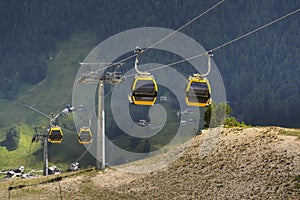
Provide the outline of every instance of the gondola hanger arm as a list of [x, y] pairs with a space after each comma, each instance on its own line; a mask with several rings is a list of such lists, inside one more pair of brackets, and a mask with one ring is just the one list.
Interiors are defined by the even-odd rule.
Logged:
[[210, 57], [214, 56], [212, 55], [214, 54], [210, 51], [206, 52], [204, 55], [207, 57], [208, 61], [208, 69], [206, 73], [202, 74], [194, 74], [194, 76], [198, 76], [203, 78], [209, 75], [211, 68], [211, 62]]
[[143, 53], [143, 50], [141, 48], [137, 47], [136, 48], [134, 51], [135, 55], [136, 53], [135, 64], [135, 68], [136, 72], [140, 75], [150, 75], [150, 73], [146, 71], [140, 71], [138, 68], [138, 62], [139, 64], [138, 58], [141, 53]]

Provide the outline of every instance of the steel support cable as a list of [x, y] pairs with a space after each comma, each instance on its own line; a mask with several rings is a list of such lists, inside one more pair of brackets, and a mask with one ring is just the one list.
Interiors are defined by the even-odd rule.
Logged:
[[[208, 9], [204, 12], [200, 14], [191, 20], [190, 20], [182, 26], [177, 29], [163, 38], [146, 48], [143, 52], [144, 52], [155, 46], [161, 42], [165, 40], [190, 24], [197, 20], [201, 17], [215, 8], [225, 1], [226, 0], [221, 0], [221, 1], [217, 3]], [[74, 85], [71, 90], [68, 93], [68, 94], [62, 102], [58, 109], [59, 110], [66, 101], [73, 91]], [[120, 61], [119, 63], [121, 63], [130, 59], [131, 58], [136, 56], [137, 55], [132, 55]], [[28, 106], [28, 107], [37, 112], [49, 118], [51, 118], [50, 117], [43, 113], [33, 108]], [[80, 160], [87, 152], [90, 146], [89, 146], [83, 154], [78, 160]], [[72, 133], [72, 131], [65, 128], [62, 128], [63, 130], [67, 132]], [[110, 63], [107, 67], [99, 69], [100, 70], [102, 70], [112, 66]], [[111, 89], [105, 97], [111, 92], [114, 87], [111, 88]], [[151, 70], [150, 70], [148, 71], [153, 71]]]
[[[161, 39], [148, 47], [142, 52], [144, 52], [151, 48], [152, 48], [161, 42], [165, 40], [176, 33], [176, 32], [180, 32], [179, 31], [192, 23], [197, 20], [204, 15], [211, 11], [218, 6], [224, 2], [226, 0], [222, 0], [220, 1], [202, 13], [198, 15], [177, 29]], [[97, 70], [97, 72], [108, 68], [109, 67], [113, 66], [119, 63], [123, 63], [123, 62], [128, 60], [131, 58], [135, 57], [137, 55], [133, 55], [123, 59], [117, 63], [111, 63], [113, 64], [105, 63], [89, 63], [92, 64], [96, 64], [94, 65], [103, 64], [108, 64], [108, 66]], [[73, 91], [73, 86], [72, 88], [65, 99], [62, 103], [60, 107], [61, 107], [71, 93], [72, 89]]]
[[[25, 163], [24, 168], [25, 171], [28, 163], [28, 162], [31, 149], [32, 145], [32, 144], [31, 142], [29, 148]], [[13, 179], [9, 185], [8, 190], [8, 199], [12, 198], [11, 197], [10, 190], [14, 189], [12, 186], [14, 182], [14, 180], [16, 179], [12, 178]]]
[[[81, 155], [79, 158], [77, 158], [75, 162], [77, 162], [81, 160], [86, 154], [89, 150], [92, 144], [92, 142]], [[91, 114], [95, 108], [95, 105], [91, 110], [88, 115], [81, 120], [79, 121], [81, 122], [86, 119], [89, 118]], [[113, 91], [114, 85], [107, 93], [104, 97], [105, 98]], [[74, 131], [66, 129], [67, 128], [62, 128], [62, 130], [70, 133], [73, 133]], [[89, 119], [89, 127], [91, 126], [91, 120]], [[67, 136], [68, 137], [71, 135], [67, 135], [65, 138], [65, 140]]]
[[[222, 0], [220, 1], [202, 13], [193, 18], [183, 25], [166, 36], [154, 43], [148, 47], [144, 50], [142, 51], [144, 52], [151, 48], [152, 48], [161, 42], [173, 35], [177, 32], [189, 25], [200, 18], [201, 17], [211, 11], [218, 6], [224, 2], [226, 0]], [[137, 55], [132, 55], [128, 57], [123, 59], [117, 63], [122, 63], [136, 56]], [[107, 68], [112, 66], [116, 64], [111, 64], [113, 65], [107, 65], [109, 66], [99, 69], [99, 71], [100, 71]], [[99, 63], [89, 63], [91, 64], [95, 64], [97, 65]]]
[[[67, 100], [72, 93], [73, 90], [75, 86], [74, 84], [73, 86], [70, 90], [67, 95], [62, 102], [58, 108], [56, 112], [57, 113], [61, 108]], [[102, 71], [100, 70], [104, 70], [109, 67], [105, 67], [103, 68], [102, 68], [96, 71], [97, 72]], [[110, 64], [108, 63], [89, 63], [92, 64]], [[121, 63], [113, 63], [113, 65], [117, 65]], [[79, 64], [83, 64], [85, 63], [81, 63]]]
[[[20, 105], [24, 107], [28, 108], [50, 119], [51, 119], [51, 117], [40, 111], [34, 108], [33, 107], [26, 104], [14, 101], [8, 100], [0, 99], [0, 101], [4, 102], [8, 102], [14, 104]], [[26, 170], [26, 168], [28, 164], [30, 154], [31, 150], [32, 144], [31, 142], [30, 144], [24, 167]], [[86, 154], [89, 149], [91, 145], [92, 144], [90, 144], [85, 151], [77, 160], [77, 162], [82, 159], [82, 157]], [[114, 87], [112, 87], [109, 91], [104, 97], [105, 98], [111, 93]], [[70, 133], [74, 133], [72, 132], [74, 131], [63, 128], [61, 128], [65, 131]], [[14, 178], [9, 186], [8, 192], [9, 191], [11, 187], [14, 182]], [[89, 127], [91, 126], [91, 122], [89, 119]], [[8, 195], [10, 198], [10, 191]], [[90, 116], [89, 114], [85, 119]], [[93, 110], [95, 108], [94, 106]], [[92, 110], [90, 113], [91, 114]]]
[[[212, 52], [229, 45], [250, 35], [273, 24], [286, 18], [300, 11], [300, 9], [296, 9], [296, 10], [289, 13], [266, 24], [246, 33], [234, 39], [216, 47], [204, 53], [187, 58], [183, 60], [181, 60], [165, 65], [155, 68], [149, 70], [147, 71], [152, 71], [164, 68], [170, 66], [174, 65], [190, 60], [203, 56], [208, 54], [208, 52]], [[146, 49], [145, 51], [155, 46], [156, 45], [169, 37], [185, 27], [202, 16], [216, 7], [221, 4], [224, 0], [217, 3], [217, 4], [210, 8], [208, 10], [194, 18], [184, 25], [165, 37], [160, 40], [147, 48]], [[120, 61], [121, 62], [123, 62], [131, 58], [136, 56], [137, 55], [133, 55]], [[127, 75], [126, 78], [129, 77], [136, 75], [137, 74], [130, 74], [132, 75]], [[208, 72], [204, 74], [206, 76], [210, 72], [210, 66], [209, 68]], [[210, 60], [209, 55], [208, 58], [209, 67], [210, 65]], [[108, 92], [110, 93], [111, 91], [114, 87]]]
[[[206, 52], [181, 60], [175, 62], [151, 69], [147, 70], [149, 71], [152, 71], [175, 65], [187, 61], [200, 57], [224, 47], [229, 45], [246, 37], [260, 30], [272, 25], [273, 24], [286, 18], [299, 12], [300, 10], [300, 8], [297, 9], [287, 14], [272, 21], [251, 31], [248, 32], [234, 39], [227, 42], [212, 49]], [[132, 76], [134, 76], [137, 74], [131, 74], [124, 77], [127, 78]]]
[[226, 0], [222, 0], [220, 1], [208, 9], [204, 12], [200, 14], [179, 28], [169, 34], [163, 38], [146, 48], [143, 52], [147, 51], [148, 49], [152, 48], [161, 42], [178, 32], [182, 29], [189, 25], [200, 18], [201, 17], [211, 11], [215, 8], [217, 7], [225, 1]]
[[20, 105], [24, 107], [28, 108], [36, 112], [37, 113], [38, 113], [50, 119], [50, 117], [44, 113], [38, 110], [33, 107], [23, 103], [10, 100], [0, 99], [0, 101], [4, 102], [8, 102], [14, 104]]
[[61, 111], [61, 109], [69, 97], [71, 95], [74, 88], [74, 85], [70, 90], [67, 95], [64, 99], [61, 104], [56, 111], [56, 114], [60, 109]]
[[252, 34], [273, 24], [286, 18], [294, 14], [295, 14], [300, 11], [300, 8], [297, 9], [287, 14], [272, 21], [264, 25], [253, 30], [248, 32], [248, 33], [242, 35], [230, 41], [216, 47], [210, 50], [210, 52], [212, 52], [226, 46], [230, 45], [230, 44], [235, 42]]
[[[95, 105], [93, 108], [89, 113], [89, 115], [88, 115], [81, 120], [79, 121], [81, 122], [89, 117], [90, 117], [90, 116], [93, 111], [94, 108], [95, 110]], [[71, 130], [64, 128], [61, 129], [67, 132], [72, 133], [73, 133], [74, 130]], [[112, 87], [109, 91], [104, 97], [105, 98], [111, 93], [114, 87]], [[89, 123], [90, 125], [88, 126], [91, 126], [91, 124], [90, 120]]]

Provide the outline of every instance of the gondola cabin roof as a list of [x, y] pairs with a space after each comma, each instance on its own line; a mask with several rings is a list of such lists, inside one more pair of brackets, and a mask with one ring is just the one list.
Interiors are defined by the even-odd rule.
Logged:
[[61, 128], [62, 127], [56, 126], [54, 126], [50, 128], [49, 133], [49, 142], [52, 143], [60, 143], [62, 142], [63, 134]]
[[211, 97], [210, 99], [211, 93], [211, 88], [208, 79], [201, 77], [190, 77], [188, 80], [188, 84], [186, 90], [186, 103], [188, 106], [192, 106], [205, 107], [210, 105], [211, 103]]
[[156, 82], [153, 76], [136, 76], [134, 80], [132, 86], [132, 96], [131, 94], [132, 99], [132, 103], [136, 105], [154, 105], [155, 102], [157, 97], [158, 87]]

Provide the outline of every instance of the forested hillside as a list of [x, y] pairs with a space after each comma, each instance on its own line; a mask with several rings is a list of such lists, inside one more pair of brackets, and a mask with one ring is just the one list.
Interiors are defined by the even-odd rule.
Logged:
[[[24, 84], [36, 84], [47, 77], [48, 68], [46, 63], [51, 51], [55, 50], [59, 42], [77, 32], [85, 30], [97, 32], [97, 44], [110, 36], [126, 30], [134, 28], [152, 26], [176, 29], [219, 1], [198, 1], [194, 0], [188, 1], [175, 0], [169, 1], [158, 0], [144, 1], [129, 0], [125, 1], [119, 0], [112, 1], [104, 0], [42, 0], [23, 1], [13, 0], [0, 0], [0, 98], [13, 99], [17, 97], [20, 86]], [[298, 13], [288, 18], [239, 41], [214, 52], [215, 56], [213, 58], [221, 73], [225, 84], [228, 100], [236, 116], [247, 123], [258, 125], [278, 125], [300, 127], [300, 36], [300, 14]], [[296, 0], [270, 0], [266, 1], [254, 0], [227, 0], [221, 5], [180, 31], [196, 40], [207, 49], [211, 49], [299, 8], [300, 2]]]

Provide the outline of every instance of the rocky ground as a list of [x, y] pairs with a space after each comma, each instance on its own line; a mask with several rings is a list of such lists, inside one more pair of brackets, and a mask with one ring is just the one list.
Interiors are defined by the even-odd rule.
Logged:
[[91, 172], [73, 177], [65, 178], [56, 182], [32, 186], [11, 190], [9, 198], [14, 199], [116, 199], [300, 199], [300, 141], [299, 136], [287, 136], [294, 132], [298, 134], [299, 130], [286, 129], [277, 127], [252, 127], [250, 128], [225, 128], [218, 134], [207, 131], [190, 141], [190, 145], [186, 145], [184, 153], [171, 164], [159, 170], [146, 173], [130, 173], [114, 169], [109, 169], [104, 172]]

